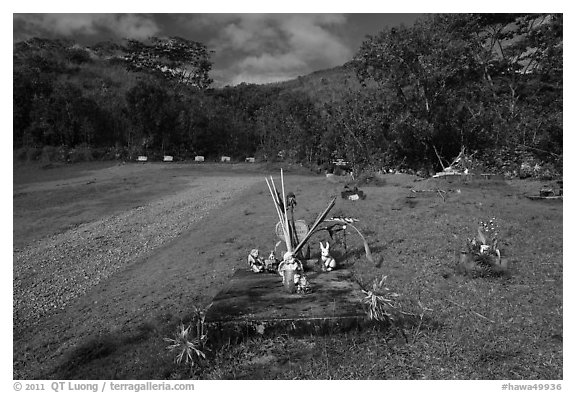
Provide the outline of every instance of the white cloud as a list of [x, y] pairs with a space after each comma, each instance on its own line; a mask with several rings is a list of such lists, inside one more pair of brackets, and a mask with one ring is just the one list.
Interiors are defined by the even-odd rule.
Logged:
[[260, 74], [244, 73], [234, 75], [230, 81], [229, 85], [236, 85], [242, 83], [264, 84], [284, 81], [293, 79], [298, 75], [284, 74]]
[[237, 64], [237, 67], [243, 70], [250, 71], [259, 71], [266, 72], [275, 70], [278, 71], [291, 71], [305, 68], [307, 64], [304, 60], [293, 53], [287, 53], [275, 55], [267, 53], [257, 56], [250, 56], [244, 59]]
[[213, 29], [216, 33], [207, 45], [216, 52], [215, 59], [227, 60], [226, 64], [236, 76], [233, 83], [241, 82], [244, 77], [246, 82], [260, 80], [271, 82], [275, 79], [284, 80], [322, 68], [329, 68], [344, 63], [352, 57], [352, 51], [335, 32], [336, 28], [346, 23], [346, 17], [342, 15], [320, 14], [248, 14], [226, 15], [221, 14], [195, 16], [194, 22], [198, 28]]
[[123, 37], [139, 39], [144, 39], [157, 34], [160, 30], [155, 21], [146, 16], [130, 14], [125, 14], [127, 15], [114, 16], [114, 18], [107, 18], [105, 22], [110, 22], [105, 25], [108, 29], [116, 33], [118, 36]]
[[300, 57], [317, 60], [324, 59], [327, 63], [340, 64], [349, 59], [352, 55], [351, 49], [344, 45], [337, 36], [332, 33], [317, 21], [332, 21], [332, 19], [320, 18], [290, 18], [284, 22], [285, 29], [289, 34], [289, 38], [290, 44], [293, 49]]
[[[349, 60], [354, 55], [339, 32], [347, 30], [347, 16], [334, 14], [176, 14], [170, 19], [152, 15], [136, 14], [14, 14], [14, 40], [20, 40], [36, 36], [50, 38], [61, 36], [73, 38], [112, 39], [127, 38], [144, 39], [150, 36], [175, 33], [189, 39], [202, 42], [216, 52], [211, 56], [214, 63], [213, 78], [224, 84], [241, 82], [244, 77], [246, 82], [283, 80], [306, 74], [319, 69], [333, 67]], [[159, 23], [171, 23], [173, 26], [160, 26]]]
[[61, 36], [74, 38], [75, 35], [94, 35], [102, 33], [112, 34], [118, 38], [126, 38], [143, 39], [158, 33], [160, 29], [152, 18], [144, 15], [128, 14], [14, 14], [14, 24], [19, 26], [19, 34], [24, 38], [28, 38], [34, 36]]

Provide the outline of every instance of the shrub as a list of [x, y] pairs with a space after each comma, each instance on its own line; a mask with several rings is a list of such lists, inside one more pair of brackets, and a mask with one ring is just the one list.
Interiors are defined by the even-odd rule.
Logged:
[[41, 150], [37, 148], [33, 147], [29, 147], [26, 151], [26, 161], [30, 162], [31, 161], [37, 161], [41, 153]]
[[107, 155], [108, 149], [106, 148], [92, 148], [92, 156], [94, 160], [103, 160], [107, 159], [104, 157]]
[[374, 172], [370, 171], [364, 171], [359, 174], [355, 180], [357, 186], [361, 186], [365, 185], [370, 186], [386, 186], [386, 181], [384, 177]]
[[182, 321], [179, 325], [176, 332], [172, 338], [163, 338], [169, 344], [166, 349], [170, 352], [177, 352], [174, 359], [175, 363], [180, 364], [184, 361], [184, 363], [190, 366], [191, 371], [196, 363], [202, 358], [206, 358], [204, 351], [208, 337], [205, 322], [205, 317], [208, 310], [212, 305], [212, 302], [206, 307], [201, 309], [194, 307], [194, 313], [190, 322], [186, 326]]
[[22, 161], [26, 161], [27, 157], [27, 152], [28, 148], [22, 147], [24, 148], [21, 148], [14, 150], [13, 155], [14, 160]]
[[58, 148], [54, 146], [44, 146], [41, 151], [39, 158], [39, 161], [44, 164], [53, 162], [58, 161], [59, 154]]
[[70, 150], [69, 154], [68, 161], [73, 163], [80, 162], [93, 161], [92, 149], [88, 146], [83, 144], [78, 146], [71, 150]]

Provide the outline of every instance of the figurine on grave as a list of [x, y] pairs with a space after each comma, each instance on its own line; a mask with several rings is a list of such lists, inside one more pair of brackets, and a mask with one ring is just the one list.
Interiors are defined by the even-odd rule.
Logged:
[[303, 273], [303, 265], [299, 260], [295, 258], [292, 252], [286, 252], [284, 255], [283, 261], [279, 263], [278, 272], [283, 280], [283, 285], [287, 288], [288, 292], [292, 293], [296, 292], [296, 287], [298, 284]]
[[259, 256], [259, 250], [257, 249], [252, 249], [249, 254], [248, 257], [248, 263], [253, 272], [258, 273], [262, 272], [264, 270], [265, 266], [264, 260]]
[[298, 282], [296, 285], [296, 289], [297, 293], [310, 293], [311, 291], [311, 287], [308, 281], [306, 276], [303, 274], [301, 274]]
[[334, 258], [330, 255], [330, 245], [327, 241], [325, 246], [320, 242], [321, 251], [321, 255], [322, 269], [327, 271], [331, 271], [336, 268], [336, 262]]
[[267, 272], [272, 272], [277, 271], [278, 267], [278, 260], [276, 259], [274, 251], [271, 251], [270, 254], [266, 260], [264, 261], [265, 267], [264, 267]]

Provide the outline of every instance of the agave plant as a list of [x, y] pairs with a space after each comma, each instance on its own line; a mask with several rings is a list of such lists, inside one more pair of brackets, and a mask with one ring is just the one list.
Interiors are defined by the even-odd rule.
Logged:
[[201, 358], [207, 358], [203, 350], [205, 347], [208, 337], [205, 326], [205, 318], [207, 310], [211, 307], [212, 303], [203, 309], [194, 308], [194, 314], [191, 321], [187, 326], [181, 322], [173, 338], [164, 338], [165, 341], [171, 343], [167, 347], [169, 352], [176, 351], [175, 362], [180, 365], [184, 359], [185, 364], [190, 364], [191, 369], [195, 365], [197, 360]]
[[180, 364], [184, 360], [186, 364], [190, 364], [191, 369], [194, 366], [195, 360], [201, 358], [199, 357], [205, 358], [205, 354], [199, 348], [203, 347], [201, 338], [195, 337], [190, 337], [192, 326], [190, 323], [187, 327], [183, 323], [179, 323], [178, 330], [174, 337], [175, 338], [165, 338], [164, 340], [170, 343], [167, 348], [170, 352], [174, 351], [178, 352], [175, 358], [175, 363]]
[[374, 280], [370, 289], [361, 289], [365, 296], [362, 300], [367, 307], [367, 313], [370, 320], [381, 321], [395, 321], [395, 314], [397, 307], [395, 297], [396, 299], [399, 295], [393, 292], [385, 286], [388, 277], [383, 274], [380, 280]]

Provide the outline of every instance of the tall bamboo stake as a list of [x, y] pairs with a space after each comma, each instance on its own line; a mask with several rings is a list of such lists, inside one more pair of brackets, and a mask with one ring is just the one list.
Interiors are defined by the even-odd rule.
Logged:
[[286, 199], [285, 194], [284, 179], [283, 174], [283, 170], [281, 167], [281, 177], [282, 193], [282, 197], [284, 210], [284, 214], [286, 229], [286, 235], [287, 233], [286, 240], [287, 250], [288, 252], [292, 252], [291, 238], [290, 233], [290, 229], [288, 224], [287, 207]]
[[[284, 236], [287, 247], [287, 250], [290, 251], [288, 247], [289, 244], [291, 244], [289, 240], [289, 236], [290, 236], [289, 232], [286, 230], [287, 226], [287, 216], [283, 213], [282, 212], [280, 197], [278, 192], [275, 186], [275, 183], [272, 176], [270, 176], [270, 178], [274, 191], [275, 196], [274, 199], [278, 205], [278, 209], [281, 213], [280, 214], [280, 222], [283, 229]], [[285, 204], [284, 202], [284, 206], [285, 208]]]
[[[281, 207], [281, 203], [279, 194], [275, 186], [275, 183], [272, 176], [270, 176], [270, 181], [272, 184], [274, 192], [275, 197], [274, 198], [279, 207]], [[282, 210], [282, 209], [283, 208], [279, 209]]]
[[268, 187], [273, 200], [276, 211], [282, 227], [282, 231], [284, 235], [285, 239], [286, 237], [285, 228], [284, 226], [282, 214], [281, 214], [279, 206], [277, 199], [277, 193], [276, 196], [272, 190], [272, 188], [268, 182], [268, 179], [265, 178]]
[[283, 233], [285, 233], [285, 218], [282, 212], [282, 202], [280, 201], [280, 197], [275, 185], [275, 183], [272, 176], [270, 176], [270, 181], [273, 187], [274, 195], [273, 197], [278, 207], [278, 209], [281, 213], [281, 219], [280, 221], [283, 229]]
[[299, 252], [299, 251], [309, 239], [315, 230], [318, 226], [325, 218], [329, 212], [334, 206], [335, 205], [336, 197], [334, 197], [330, 202], [326, 208], [317, 218], [314, 223], [310, 228], [307, 234], [306, 235], [295, 248], [294, 251], [295, 254]]

